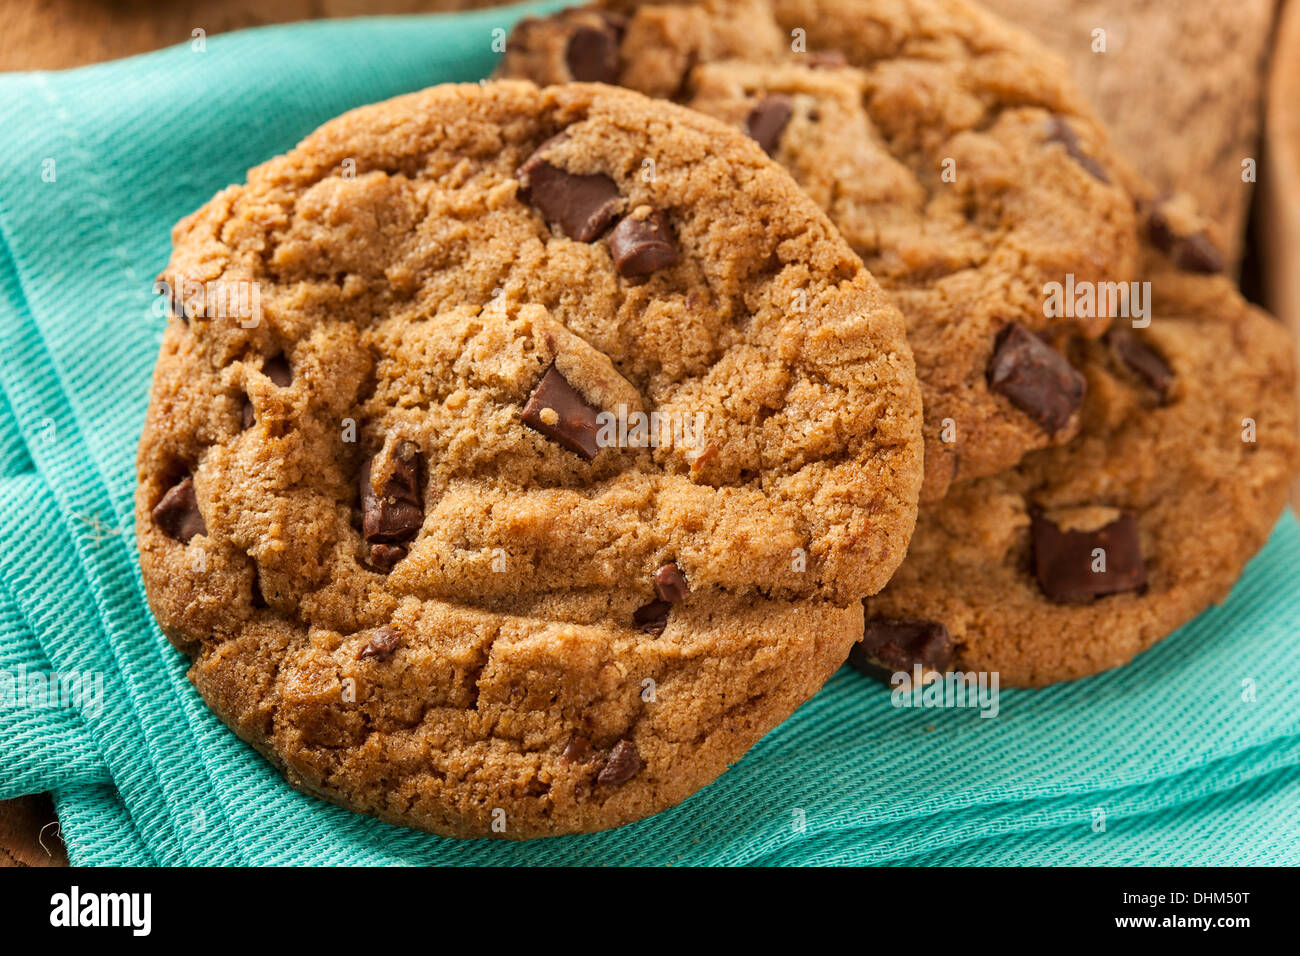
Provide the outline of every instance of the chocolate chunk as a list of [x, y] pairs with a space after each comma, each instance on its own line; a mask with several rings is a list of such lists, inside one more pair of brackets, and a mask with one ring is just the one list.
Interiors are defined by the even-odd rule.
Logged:
[[1144, 342], [1130, 329], [1123, 326], [1113, 326], [1103, 337], [1122, 363], [1149, 387], [1164, 397], [1174, 379], [1174, 372], [1162, 355]]
[[385, 626], [378, 629], [357, 654], [356, 660], [360, 661], [370, 659], [383, 662], [398, 648], [402, 639], [400, 634], [390, 626]]
[[662, 600], [655, 600], [637, 609], [633, 615], [633, 621], [641, 631], [656, 636], [661, 635], [666, 628], [669, 614], [672, 606], [669, 602]]
[[540, 150], [521, 166], [517, 174], [527, 194], [528, 201], [539, 210], [549, 225], [558, 226], [567, 237], [582, 242], [592, 242], [602, 234], [613, 219], [621, 198], [616, 184], [608, 176], [601, 174], [572, 174], [553, 165], [540, 157]]
[[591, 751], [590, 740], [584, 735], [575, 735], [569, 741], [560, 757], [561, 762], [566, 764], [581, 763], [585, 762]]
[[371, 476], [374, 459], [367, 460], [362, 467], [360, 481], [361, 505], [363, 516], [363, 535], [368, 542], [399, 543], [413, 539], [421, 528], [423, 521], [423, 508], [419, 485], [419, 472], [422, 457], [418, 447], [413, 442], [403, 441], [397, 444], [393, 454], [390, 474], [381, 488], [372, 486]]
[[250, 399], [246, 396], [244, 399], [241, 411], [241, 426], [244, 431], [250, 428], [255, 424], [255, 411]]
[[571, 78], [575, 81], [617, 84], [619, 73], [618, 36], [612, 28], [601, 29], [588, 26], [579, 26], [571, 35], [566, 46], [565, 59]]
[[291, 385], [293, 378], [292, 370], [285, 356], [281, 353], [266, 360], [261, 371], [277, 386], [283, 388]]
[[597, 784], [621, 785], [634, 777], [644, 766], [635, 744], [631, 740], [624, 739], [617, 742], [612, 749], [606, 762], [597, 777]]
[[[1084, 603], [1096, 597], [1141, 589], [1146, 583], [1146, 572], [1141, 552], [1136, 516], [1131, 512], [1123, 512], [1118, 518], [1093, 531], [1063, 530], [1039, 510], [1031, 514], [1031, 535], [1033, 543], [1035, 570], [1042, 592], [1055, 603]], [[1104, 570], [1093, 570], [1102, 557], [1093, 555], [1096, 549], [1104, 549]]]
[[171, 488], [154, 507], [151, 512], [154, 523], [171, 538], [187, 544], [194, 536], [208, 533], [198, 505], [192, 478], [187, 476]]
[[1065, 426], [1081, 405], [1086, 388], [1086, 380], [1064, 357], [1023, 326], [1013, 323], [999, 333], [987, 375], [990, 390], [1003, 395], [1053, 435]]
[[943, 624], [932, 621], [875, 617], [865, 621], [863, 639], [850, 650], [849, 665], [862, 672], [887, 681], [896, 672], [912, 673], [918, 663], [924, 672], [946, 672], [951, 667], [954, 645], [947, 629]]
[[1206, 234], [1202, 232], [1182, 238], [1177, 242], [1173, 255], [1175, 265], [1182, 270], [1203, 274], [1216, 274], [1223, 271], [1224, 263], [1221, 254]]
[[745, 130], [769, 155], [773, 154], [779, 142], [780, 138], [792, 115], [792, 106], [789, 97], [779, 94], [773, 94], [764, 97], [749, 113], [745, 122]]
[[1168, 253], [1173, 249], [1176, 237], [1166, 217], [1158, 206], [1153, 206], [1148, 214], [1146, 222], [1146, 230], [1149, 241], [1160, 251]]
[[1075, 132], [1063, 116], [1054, 115], [1048, 125], [1048, 141], [1061, 143], [1070, 157], [1081, 167], [1101, 183], [1110, 184], [1110, 179], [1105, 169], [1095, 159], [1084, 152]]
[[526, 425], [589, 461], [595, 458], [600, 449], [597, 440], [597, 409], [586, 402], [581, 395], [552, 364], [544, 374], [522, 411], [522, 419]]
[[616, 270], [623, 276], [636, 276], [645, 275], [677, 262], [678, 255], [666, 216], [661, 211], [655, 210], [640, 219], [630, 217], [622, 219], [609, 235], [609, 246]]
[[408, 554], [406, 547], [392, 544], [377, 543], [370, 546], [369, 555], [369, 563], [377, 570], [387, 573]]
[[1156, 205], [1151, 208], [1146, 220], [1146, 231], [1149, 241], [1159, 250], [1169, 255], [1177, 267], [1183, 270], [1203, 274], [1216, 274], [1223, 271], [1224, 263], [1221, 254], [1204, 231], [1186, 236], [1177, 235], [1160, 207]]
[[671, 604], [683, 601], [689, 592], [689, 588], [686, 578], [675, 562], [670, 562], [657, 569], [654, 573], [654, 584], [656, 592], [660, 600]]

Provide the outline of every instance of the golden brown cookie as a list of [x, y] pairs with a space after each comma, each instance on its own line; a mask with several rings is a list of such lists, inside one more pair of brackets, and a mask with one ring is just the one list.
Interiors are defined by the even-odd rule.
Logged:
[[997, 671], [1003, 684], [1033, 686], [1077, 678], [1122, 665], [1228, 594], [1248, 559], [1263, 545], [1286, 501], [1297, 458], [1294, 357], [1288, 334], [1273, 318], [1246, 303], [1227, 279], [1168, 270], [1150, 273], [1155, 304], [1149, 329], [1118, 322], [1101, 340], [1075, 345], [1072, 356], [1089, 380], [1082, 433], [1071, 445], [1032, 453], [1013, 471], [956, 487], [942, 503], [923, 509], [908, 557], [886, 590], [866, 602], [865, 638], [850, 659], [867, 671]]
[[1257, 169], [1262, 183], [1278, 164], [1260, 156], [1261, 125], [1273, 132], [1282, 125], [1262, 121], [1265, 84], [1280, 74], [1286, 58], [1274, 59], [1279, 69], [1269, 70], [1270, 48], [1286, 49], [1282, 20], [1284, 6], [1275, 0], [1182, 0], [1175, 8], [1161, 0], [981, 0], [992, 12], [1030, 33], [1068, 60], [1074, 79], [1105, 122], [1118, 149], [1163, 191], [1188, 191], [1212, 223], [1226, 266], [1234, 273], [1241, 256]]
[[440, 87], [345, 114], [178, 225], [166, 277], [180, 312], [165, 333], [138, 462], [137, 529], [148, 599], [165, 633], [196, 660], [190, 675], [211, 707], [301, 787], [358, 810], [447, 835], [519, 838], [611, 827], [673, 805], [712, 779], [819, 687], [861, 632], [860, 596], [880, 589], [905, 554], [921, 479], [920, 397], [901, 317], [824, 215], [751, 140], [700, 114], [612, 87], [497, 84]]
[[764, 147], [826, 211], [905, 315], [925, 402], [926, 473], [923, 500], [938, 500], [956, 480], [991, 474], [1012, 466], [1029, 450], [1067, 441], [1078, 429], [1082, 386], [1059, 355], [1017, 347], [1028, 333], [1057, 328], [1097, 337], [1114, 317], [1103, 313], [1058, 315], [1045, 308], [1044, 288], [1052, 283], [1115, 283], [1137, 278], [1137, 220], [1106, 136], [1054, 55], [964, 0], [711, 0], [701, 3], [609, 3], [522, 22], [510, 39], [499, 73], [548, 83], [597, 78], [684, 103], [744, 129]]

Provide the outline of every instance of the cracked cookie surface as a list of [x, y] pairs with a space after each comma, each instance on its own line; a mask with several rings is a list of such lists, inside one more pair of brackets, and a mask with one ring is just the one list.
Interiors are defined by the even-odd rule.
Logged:
[[[907, 551], [921, 481], [920, 396], [901, 317], [818, 207], [753, 142], [705, 116], [625, 91], [588, 85], [542, 90], [524, 82], [439, 87], [345, 114], [178, 224], [165, 279], [178, 291], [159, 360], [138, 462], [137, 533], [149, 601], [166, 635], [195, 659], [190, 676], [213, 709], [303, 788], [365, 813], [450, 835], [519, 838], [611, 827], [673, 805], [711, 780], [822, 685], [861, 633], [861, 595], [879, 590]], [[212, 291], [256, 285], [257, 316], [222, 314]]]
[[[1042, 48], [964, 0], [710, 0], [700, 3], [604, 3], [517, 25], [498, 73], [549, 84], [596, 78], [687, 104], [745, 130], [768, 151], [823, 208], [903, 311], [925, 400], [926, 471], [923, 500], [939, 500], [954, 481], [1002, 472], [1030, 450], [1066, 442], [1079, 430], [1079, 395], [1006, 393], [989, 381], [999, 335], [1016, 325], [1037, 333], [1062, 324], [1085, 336], [1101, 335], [1110, 316], [1049, 317], [1043, 308], [1043, 287], [1050, 282], [1128, 282], [1137, 269], [1137, 225], [1131, 198], [1118, 181], [1119, 163], [1104, 132], [1070, 84], [1064, 64]], [[1042, 401], [1063, 407], [1065, 414], [1043, 414]]]

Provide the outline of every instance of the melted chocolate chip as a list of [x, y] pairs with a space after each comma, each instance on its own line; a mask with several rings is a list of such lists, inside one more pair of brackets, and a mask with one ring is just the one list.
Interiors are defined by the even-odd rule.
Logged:
[[566, 45], [565, 59], [571, 78], [575, 81], [617, 84], [619, 73], [618, 36], [613, 28], [607, 27], [603, 29], [587, 26], [580, 26], [573, 31]]
[[679, 603], [684, 600], [689, 592], [689, 588], [686, 578], [675, 562], [670, 562], [657, 569], [654, 573], [654, 584], [657, 595], [661, 601], [669, 603]]
[[1217, 274], [1223, 272], [1224, 264], [1221, 254], [1206, 234], [1202, 232], [1184, 238], [1177, 242], [1173, 256], [1175, 264], [1180, 269], [1201, 274]]
[[669, 602], [662, 600], [655, 600], [637, 609], [633, 614], [633, 621], [641, 631], [655, 636], [661, 635], [666, 628], [669, 615], [672, 606]]
[[414, 538], [423, 524], [423, 508], [419, 484], [419, 473], [422, 456], [417, 445], [408, 441], [398, 443], [392, 454], [390, 472], [382, 487], [377, 488], [372, 484], [371, 477], [374, 459], [367, 460], [361, 469], [360, 484], [361, 504], [363, 519], [363, 534], [367, 542], [391, 544], [405, 542]]
[[1043, 513], [1036, 511], [1030, 517], [1036, 575], [1043, 593], [1055, 603], [1082, 603], [1097, 597], [1140, 589], [1146, 585], [1146, 572], [1141, 550], [1136, 516], [1131, 512], [1123, 512], [1118, 518], [1093, 531], [1063, 530]]
[[293, 378], [292, 370], [285, 356], [281, 353], [268, 359], [262, 367], [262, 372], [277, 386], [283, 388], [291, 386]]
[[1064, 117], [1055, 114], [1049, 122], [1048, 131], [1048, 141], [1062, 144], [1071, 158], [1082, 168], [1100, 182], [1110, 184], [1110, 179], [1106, 171], [1099, 162], [1084, 152], [1075, 132]]
[[595, 458], [600, 449], [597, 440], [597, 409], [586, 402], [582, 396], [552, 364], [543, 376], [522, 411], [522, 420], [529, 427], [589, 461]]
[[1061, 354], [1020, 324], [1010, 324], [999, 333], [987, 375], [990, 390], [1003, 395], [1052, 435], [1065, 427], [1081, 405], [1086, 388], [1086, 380]]
[[636, 276], [645, 275], [677, 262], [678, 255], [666, 216], [660, 211], [654, 210], [642, 219], [628, 217], [620, 221], [610, 234], [609, 246], [616, 270], [622, 276]]
[[597, 777], [597, 784], [619, 785], [625, 783], [637, 774], [644, 766], [634, 742], [624, 739], [617, 742], [612, 749], [606, 762]]
[[400, 634], [390, 626], [385, 626], [378, 629], [357, 654], [356, 660], [360, 661], [371, 659], [381, 662], [390, 657], [400, 644], [402, 639]]
[[407, 548], [401, 545], [378, 543], [371, 545], [369, 551], [369, 563], [377, 570], [387, 573], [408, 554]]
[[582, 763], [586, 761], [591, 751], [590, 741], [586, 736], [576, 735], [569, 740], [560, 757], [561, 762], [567, 764]]
[[1159, 206], [1155, 205], [1149, 211], [1146, 221], [1146, 233], [1153, 246], [1170, 256], [1177, 267], [1183, 270], [1203, 274], [1217, 274], [1224, 270], [1224, 263], [1221, 254], [1204, 231], [1185, 236], [1178, 235]]
[[151, 512], [154, 523], [168, 536], [186, 545], [196, 535], [208, 533], [199, 509], [193, 482], [191, 477], [187, 476], [167, 491]]
[[789, 97], [779, 94], [773, 94], [764, 97], [749, 113], [745, 122], [745, 130], [749, 136], [755, 140], [766, 153], [773, 154], [792, 115], [792, 106]]
[[951, 667], [954, 645], [947, 629], [943, 624], [932, 621], [875, 617], [865, 621], [863, 639], [850, 650], [849, 664], [861, 672], [886, 681], [896, 672], [912, 673], [915, 666], [919, 664], [924, 672], [946, 672]]
[[1151, 207], [1146, 219], [1146, 231], [1148, 239], [1160, 252], [1170, 253], [1177, 238], [1176, 237], [1166, 217], [1157, 205]]
[[528, 201], [539, 210], [549, 225], [558, 227], [569, 238], [583, 242], [592, 242], [603, 233], [615, 216], [621, 197], [615, 182], [603, 174], [572, 174], [553, 165], [541, 157], [541, 149], [521, 166], [517, 174], [526, 192]]
[[1122, 364], [1141, 379], [1145, 384], [1164, 398], [1174, 379], [1174, 372], [1162, 355], [1144, 342], [1129, 328], [1122, 326], [1113, 326], [1103, 337]]

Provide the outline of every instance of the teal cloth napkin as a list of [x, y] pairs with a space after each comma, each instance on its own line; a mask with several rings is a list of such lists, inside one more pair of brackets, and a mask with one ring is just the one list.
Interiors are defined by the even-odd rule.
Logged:
[[[357, 864], [1300, 863], [1300, 657], [1295, 644], [1300, 625], [1300, 527], [1288, 513], [1229, 599], [1121, 671], [1040, 691], [1003, 691], [995, 719], [973, 709], [894, 708], [889, 693], [847, 669], [718, 781], [675, 809], [614, 832], [520, 844], [451, 841], [382, 824], [298, 794], [210, 713], [185, 679], [186, 661], [160, 636], [144, 601], [131, 526], [135, 450], [164, 319], [152, 309], [151, 280], [168, 259], [170, 225], [224, 187], [343, 110], [435, 83], [483, 77], [494, 65], [493, 32], [552, 2], [458, 15], [327, 22], [234, 33], [132, 59], [63, 73], [0, 77], [0, 402], [0, 798], [52, 789], [73, 861], [82, 864]], [[48, 674], [85, 678], [76, 706], [45, 706], [33, 688]]]

